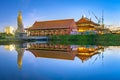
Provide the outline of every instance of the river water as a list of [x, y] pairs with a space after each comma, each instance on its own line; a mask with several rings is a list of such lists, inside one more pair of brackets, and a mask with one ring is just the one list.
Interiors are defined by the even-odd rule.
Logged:
[[2, 45], [0, 47], [0, 80], [120, 80], [120, 46], [106, 46], [86, 45], [62, 45], [58, 44], [54, 45], [55, 44], [41, 43], [26, 43], [22, 44], [18, 44]]

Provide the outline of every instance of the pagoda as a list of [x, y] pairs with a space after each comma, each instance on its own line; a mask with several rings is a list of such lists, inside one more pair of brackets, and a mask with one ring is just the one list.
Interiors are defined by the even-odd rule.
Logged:
[[76, 22], [78, 28], [78, 32], [92, 31], [96, 31], [98, 27], [99, 25], [100, 27], [100, 25], [92, 21], [90, 21], [92, 20], [87, 18], [83, 16], [82, 17], [80, 20]]

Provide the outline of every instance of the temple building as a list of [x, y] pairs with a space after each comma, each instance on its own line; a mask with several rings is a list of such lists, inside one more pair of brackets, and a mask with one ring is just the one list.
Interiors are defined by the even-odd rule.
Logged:
[[70, 32], [75, 32], [73, 31], [77, 30], [77, 27], [75, 22], [74, 19], [67, 19], [63, 20], [59, 20], [45, 21], [38, 21], [40, 22], [36, 21], [32, 26], [33, 27], [27, 28], [26, 27], [27, 36], [43, 36], [58, 35], [66, 35], [64, 34], [68, 35], [72, 33]]
[[82, 17], [79, 21], [76, 22], [77, 26], [78, 32], [81, 33], [87, 34], [88, 31], [88, 34], [92, 34], [96, 33], [97, 34], [101, 34], [103, 29], [100, 24], [98, 24], [94, 22], [90, 19], [87, 18], [83, 16]]

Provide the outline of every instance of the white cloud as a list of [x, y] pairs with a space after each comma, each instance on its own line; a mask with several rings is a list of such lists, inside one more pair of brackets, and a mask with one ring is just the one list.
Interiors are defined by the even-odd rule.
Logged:
[[23, 22], [25, 27], [32, 26], [35, 21], [45, 20], [46, 18], [46, 16], [40, 16], [42, 15], [38, 12], [40, 11], [38, 11], [34, 9], [35, 10], [33, 10], [25, 15], [23, 17]]

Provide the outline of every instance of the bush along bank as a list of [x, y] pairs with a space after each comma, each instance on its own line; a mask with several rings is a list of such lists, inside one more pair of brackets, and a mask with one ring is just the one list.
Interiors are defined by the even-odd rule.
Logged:
[[70, 44], [85, 45], [97, 45], [112, 46], [120, 46], [120, 34], [105, 34], [101, 35], [58, 35], [60, 36], [56, 35], [52, 36], [48, 39], [50, 39], [50, 42], [54, 43], [65, 44]]

